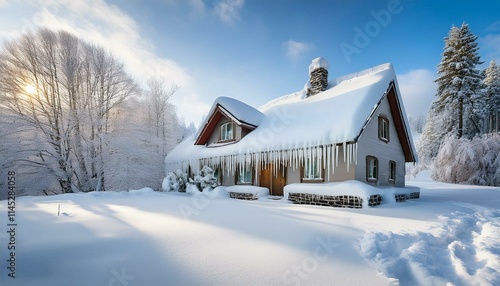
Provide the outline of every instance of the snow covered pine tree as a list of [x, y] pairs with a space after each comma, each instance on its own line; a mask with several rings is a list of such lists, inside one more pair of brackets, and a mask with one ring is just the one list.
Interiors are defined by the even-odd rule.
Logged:
[[417, 147], [423, 164], [428, 164], [436, 157], [440, 146], [447, 136], [451, 136], [472, 138], [481, 131], [480, 123], [481, 119], [474, 112], [474, 105], [481, 101], [484, 97], [482, 93], [482, 78], [477, 66], [482, 63], [478, 54], [477, 37], [470, 30], [468, 25], [464, 23], [460, 28], [453, 26], [445, 40], [445, 45], [442, 59], [438, 66], [438, 78], [434, 81], [438, 84], [437, 98], [433, 103], [429, 112], [426, 125], [423, 131], [422, 137]]

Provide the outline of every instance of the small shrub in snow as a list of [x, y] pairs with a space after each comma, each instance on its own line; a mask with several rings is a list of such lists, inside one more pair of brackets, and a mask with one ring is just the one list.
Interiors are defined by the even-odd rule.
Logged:
[[168, 192], [173, 191], [182, 192], [186, 192], [186, 190], [187, 174], [181, 171], [182, 170], [178, 170], [174, 173], [175, 172], [169, 172], [163, 181], [162, 186], [163, 191]]
[[175, 191], [175, 175], [173, 172], [169, 172], [165, 178], [163, 179], [162, 186], [162, 190], [165, 192]]
[[212, 189], [218, 186], [218, 181], [215, 175], [215, 171], [211, 168], [207, 166], [204, 166], [199, 172], [199, 174], [194, 176], [194, 178], [189, 180], [189, 183], [196, 186], [200, 192], [208, 188], [211, 190]]

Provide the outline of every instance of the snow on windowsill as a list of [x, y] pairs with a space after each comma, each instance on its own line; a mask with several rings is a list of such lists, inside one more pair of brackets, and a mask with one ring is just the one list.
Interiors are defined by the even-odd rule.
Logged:
[[234, 139], [230, 139], [232, 140], [228, 140], [217, 142], [212, 143], [206, 146], [209, 148], [213, 148], [220, 147], [236, 143], [237, 141]]

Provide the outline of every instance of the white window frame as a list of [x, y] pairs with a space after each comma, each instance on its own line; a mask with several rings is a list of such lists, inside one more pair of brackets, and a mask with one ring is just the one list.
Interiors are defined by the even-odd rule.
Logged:
[[303, 180], [307, 181], [308, 180], [323, 180], [322, 171], [323, 171], [321, 167], [317, 158], [306, 158], [304, 165], [303, 174]]
[[389, 120], [388, 118], [384, 116], [380, 116], [379, 119], [378, 133], [379, 139], [383, 141], [388, 142], [390, 141], [390, 136], [389, 132], [390, 132]]
[[366, 159], [366, 165], [367, 163], [366, 170], [366, 180], [369, 182], [376, 182], [378, 181], [379, 173], [379, 166], [378, 159], [374, 156], [367, 156]]
[[227, 123], [225, 123], [220, 126], [220, 141], [224, 141], [233, 140], [234, 138], [234, 129], [232, 121]]
[[237, 179], [236, 184], [247, 184], [252, 185], [253, 183], [253, 168], [243, 165], [238, 170]]
[[395, 183], [397, 174], [397, 165], [395, 161], [391, 160], [389, 162], [389, 174], [388, 179], [389, 183]]

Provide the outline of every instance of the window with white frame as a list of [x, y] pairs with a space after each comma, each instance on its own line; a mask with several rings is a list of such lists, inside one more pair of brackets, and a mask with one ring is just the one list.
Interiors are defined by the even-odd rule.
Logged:
[[221, 124], [220, 131], [220, 140], [222, 141], [231, 140], [234, 138], [233, 135], [233, 126], [232, 122], [229, 122], [222, 125]]
[[389, 142], [390, 138], [389, 129], [389, 121], [386, 117], [382, 116], [379, 117], [378, 135], [380, 140], [384, 141]]
[[378, 164], [378, 160], [376, 157], [372, 156], [367, 156], [366, 159], [366, 180], [369, 182], [377, 182], [378, 180], [378, 173], [379, 169]]
[[317, 158], [307, 158], [305, 161], [304, 166], [303, 179], [306, 180], [321, 180], [322, 178], [322, 170]]
[[253, 175], [252, 168], [244, 165], [239, 168], [238, 167], [237, 178], [237, 184], [252, 184], [253, 182]]
[[389, 174], [388, 181], [391, 183], [395, 183], [396, 177], [396, 162], [391, 160], [390, 162], [389, 160]]

